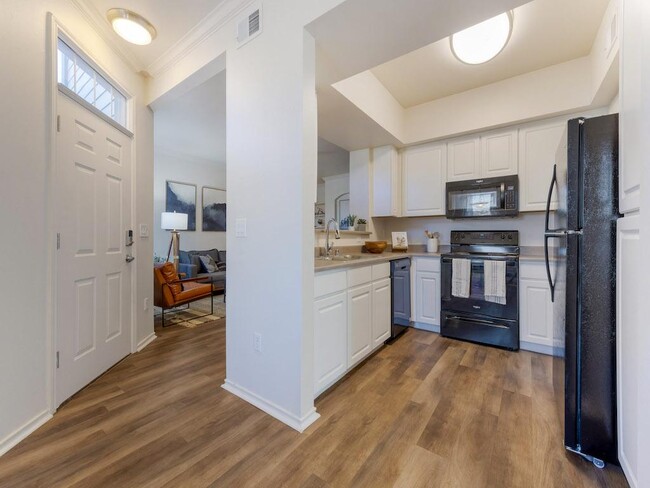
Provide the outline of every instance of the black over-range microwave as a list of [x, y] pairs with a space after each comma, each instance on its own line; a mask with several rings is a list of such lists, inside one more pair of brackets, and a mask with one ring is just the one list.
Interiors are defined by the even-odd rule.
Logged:
[[495, 217], [515, 217], [519, 211], [518, 185], [518, 175], [509, 176], [462, 181], [446, 183], [446, 217], [451, 219], [466, 218]]

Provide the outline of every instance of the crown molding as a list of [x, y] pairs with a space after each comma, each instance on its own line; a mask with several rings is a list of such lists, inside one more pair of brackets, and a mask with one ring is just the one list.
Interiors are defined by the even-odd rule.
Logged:
[[241, 14], [248, 7], [258, 0], [224, 0], [201, 21], [155, 61], [145, 68], [148, 75], [154, 78], [175, 66], [178, 62], [187, 56], [207, 39]]
[[136, 57], [132, 52], [117, 43], [110, 26], [101, 14], [89, 0], [71, 0], [71, 2], [81, 13], [87, 22], [118, 57], [132, 70], [136, 73], [141, 73], [143, 70], [142, 66], [135, 62]]

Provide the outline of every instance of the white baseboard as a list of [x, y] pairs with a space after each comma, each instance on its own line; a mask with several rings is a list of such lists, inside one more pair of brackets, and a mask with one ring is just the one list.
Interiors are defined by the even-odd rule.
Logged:
[[521, 341], [520, 344], [520, 349], [543, 354], [547, 355], [560, 357], [564, 357], [564, 348], [552, 346], [544, 345]]
[[154, 331], [151, 334], [141, 341], [138, 344], [136, 348], [136, 352], [140, 352], [142, 350], [157, 338], [157, 337]]
[[33, 432], [53, 417], [49, 410], [45, 410], [31, 419], [21, 427], [17, 429], [0, 441], [0, 457], [7, 452]]
[[234, 383], [226, 379], [222, 388], [239, 397], [280, 421], [297, 431], [301, 433], [305, 430], [320, 417], [315, 407], [302, 418], [297, 417], [281, 407]]
[[436, 333], [440, 333], [440, 326], [438, 325], [434, 325], [417, 322], [413, 322], [413, 327], [420, 330], [423, 330]]
[[637, 488], [638, 484], [635, 474], [631, 469], [628, 460], [619, 447], [619, 461], [624, 474], [631, 488]]

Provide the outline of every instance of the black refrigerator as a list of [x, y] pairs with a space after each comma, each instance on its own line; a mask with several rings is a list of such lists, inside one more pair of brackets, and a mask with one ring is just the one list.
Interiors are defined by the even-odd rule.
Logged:
[[[559, 391], [558, 397], [563, 400], [565, 445], [567, 450], [577, 453], [602, 468], [606, 462], [618, 464], [617, 452], [616, 385], [616, 224], [618, 217], [618, 114], [598, 117], [573, 119], [568, 122], [565, 154], [558, 156], [548, 195], [545, 232], [546, 267], [553, 301], [556, 324], [565, 326], [565, 358], [554, 362], [554, 385], [563, 385], [564, 395]], [[553, 216], [550, 211], [554, 191], [558, 192], [558, 209]]]

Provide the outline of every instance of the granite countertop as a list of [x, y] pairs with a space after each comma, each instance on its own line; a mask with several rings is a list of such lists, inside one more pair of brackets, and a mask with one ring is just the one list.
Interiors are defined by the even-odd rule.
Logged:
[[[437, 253], [427, 253], [424, 246], [411, 246], [412, 249], [407, 252], [396, 252], [386, 251], [381, 254], [362, 253], [359, 248], [354, 249], [342, 248], [340, 254], [358, 255], [362, 257], [351, 261], [328, 261], [319, 259], [315, 259], [315, 272], [338, 269], [352, 268], [381, 263], [407, 257], [438, 257], [442, 254], [450, 251], [450, 246], [446, 245], [441, 245]], [[520, 249], [520, 261], [544, 261], [544, 248], [540, 246], [522, 246]]]

